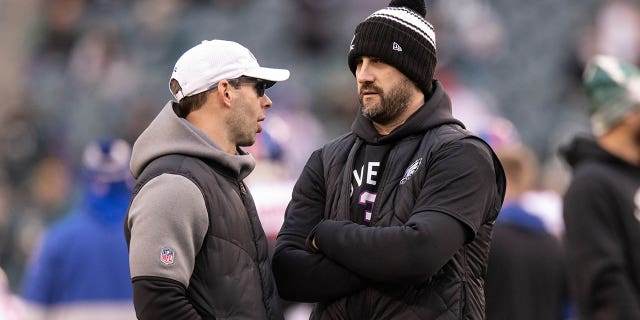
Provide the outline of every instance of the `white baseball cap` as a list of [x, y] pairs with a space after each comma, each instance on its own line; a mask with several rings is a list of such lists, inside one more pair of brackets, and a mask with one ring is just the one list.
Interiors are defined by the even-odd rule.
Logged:
[[266, 80], [272, 83], [287, 80], [290, 74], [289, 70], [260, 67], [255, 57], [248, 49], [236, 42], [223, 40], [206, 40], [187, 51], [178, 59], [173, 70], [171, 78], [177, 80], [182, 89], [176, 93], [171, 92], [178, 103], [182, 98], [194, 95], [208, 90], [213, 85], [224, 79], [232, 79], [242, 76], [246, 76]]

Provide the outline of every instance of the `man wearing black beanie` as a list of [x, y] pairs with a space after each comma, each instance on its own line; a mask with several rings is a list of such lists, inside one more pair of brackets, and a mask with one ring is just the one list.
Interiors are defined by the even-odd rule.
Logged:
[[487, 144], [464, 129], [464, 125], [452, 116], [450, 99], [433, 75], [436, 63], [436, 45], [434, 28], [425, 20], [426, 10], [423, 0], [392, 0], [388, 7], [375, 12], [358, 25], [349, 48], [348, 63], [356, 78], [361, 107], [350, 132], [323, 146], [311, 155], [295, 186], [277, 242], [273, 260], [273, 270], [280, 295], [287, 300], [316, 303], [311, 319], [484, 319], [484, 281], [492, 229], [504, 197], [505, 177], [500, 162]]

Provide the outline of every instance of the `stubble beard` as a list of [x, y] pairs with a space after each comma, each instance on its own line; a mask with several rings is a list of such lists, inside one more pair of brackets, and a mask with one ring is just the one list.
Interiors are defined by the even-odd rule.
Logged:
[[256, 140], [256, 132], [255, 123], [244, 114], [240, 108], [235, 108], [233, 113], [229, 115], [227, 119], [227, 123], [229, 127], [230, 133], [229, 131], [230, 139], [234, 141], [237, 146], [242, 147], [246, 147], [250, 146], [254, 144]]
[[[411, 83], [405, 80], [395, 87], [390, 90], [388, 94], [386, 93], [380, 88], [370, 83], [364, 84], [360, 89], [359, 98], [362, 109], [362, 115], [376, 123], [384, 125], [391, 123], [407, 110], [410, 97], [410, 92], [409, 90]], [[376, 91], [380, 98], [379, 101], [370, 102], [365, 106], [363, 94], [361, 92], [366, 89], [372, 89]]]

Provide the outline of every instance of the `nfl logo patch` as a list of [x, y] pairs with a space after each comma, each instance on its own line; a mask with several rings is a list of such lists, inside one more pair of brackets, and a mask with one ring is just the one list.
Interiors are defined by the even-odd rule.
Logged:
[[174, 263], [174, 258], [175, 256], [174, 251], [168, 248], [162, 248], [161, 252], [160, 257], [161, 262], [166, 265], [170, 265]]

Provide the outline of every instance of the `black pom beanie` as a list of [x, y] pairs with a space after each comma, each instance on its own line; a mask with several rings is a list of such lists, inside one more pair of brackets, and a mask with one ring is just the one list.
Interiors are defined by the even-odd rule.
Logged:
[[358, 57], [367, 56], [376, 57], [393, 66], [417, 84], [422, 91], [428, 94], [431, 90], [431, 84], [436, 64], [436, 45], [435, 34], [433, 26], [425, 20], [426, 10], [423, 0], [392, 0], [387, 8], [376, 11], [357, 26], [350, 47], [348, 58], [349, 68], [355, 76]]

